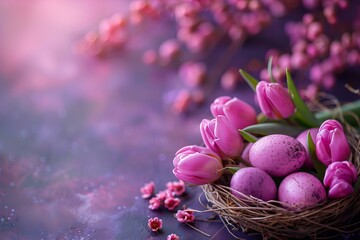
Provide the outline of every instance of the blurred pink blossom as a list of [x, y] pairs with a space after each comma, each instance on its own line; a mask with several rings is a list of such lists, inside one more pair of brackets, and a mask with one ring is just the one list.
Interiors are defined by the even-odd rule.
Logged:
[[153, 195], [155, 187], [155, 185], [153, 181], [152, 181], [148, 183], [144, 185], [144, 186], [140, 188], [140, 192], [142, 193], [142, 198], [148, 198], [152, 195]]

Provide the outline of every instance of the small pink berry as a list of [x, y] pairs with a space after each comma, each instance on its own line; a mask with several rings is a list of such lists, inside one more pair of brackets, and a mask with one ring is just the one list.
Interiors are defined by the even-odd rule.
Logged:
[[321, 34], [323, 30], [322, 27], [322, 25], [318, 22], [313, 22], [309, 24], [307, 28], [307, 37], [309, 40], [313, 40]]
[[191, 95], [189, 91], [185, 89], [182, 89], [177, 95], [172, 104], [171, 108], [175, 113], [180, 114], [185, 112], [189, 109], [191, 102]]
[[156, 63], [157, 59], [157, 57], [158, 57], [156, 52], [154, 51], [156, 50], [150, 49], [146, 51], [145, 51], [142, 56], [142, 59], [145, 64], [150, 65]]
[[178, 41], [174, 39], [169, 39], [161, 44], [159, 48], [159, 57], [163, 65], [167, 65], [178, 58], [180, 55], [181, 49], [180, 51], [180, 46]]
[[160, 218], [156, 217], [152, 218], [151, 217], [148, 221], [148, 225], [151, 230], [155, 232], [156, 232], [162, 228], [162, 220]]
[[198, 105], [200, 105], [204, 103], [205, 99], [205, 95], [204, 90], [200, 89], [196, 89], [192, 90], [191, 94], [191, 98], [194, 103]]
[[179, 77], [184, 81], [187, 86], [192, 87], [197, 87], [199, 86], [205, 81], [206, 77], [206, 66], [204, 63], [200, 62], [186, 62], [181, 65], [179, 71]]
[[178, 210], [175, 216], [176, 216], [176, 217], [179, 222], [188, 223], [194, 222], [195, 218], [194, 213], [193, 211], [189, 209], [184, 209], [186, 210]]
[[227, 70], [221, 77], [221, 81], [220, 79], [221, 85], [221, 87], [226, 90], [233, 90], [235, 89], [237, 84], [239, 80], [239, 76], [238, 72], [231, 70]]
[[154, 193], [155, 185], [153, 181], [150, 182], [146, 184], [142, 187], [141, 186], [140, 191], [142, 194], [142, 198], [148, 198]]
[[171, 234], [167, 236], [167, 240], [180, 240], [179, 236], [178, 236], [175, 234]]

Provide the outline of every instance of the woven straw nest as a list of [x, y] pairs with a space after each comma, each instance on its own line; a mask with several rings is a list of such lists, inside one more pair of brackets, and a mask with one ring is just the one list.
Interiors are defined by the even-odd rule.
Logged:
[[[264, 239], [289, 239], [309, 237], [315, 239], [323, 239], [332, 238], [338, 234], [355, 232], [360, 230], [360, 192], [358, 189], [352, 194], [342, 199], [336, 200], [328, 200], [324, 203], [315, 207], [296, 212], [288, 210], [282, 207], [280, 202], [276, 201], [270, 201], [266, 202], [255, 198], [244, 195], [244, 199], [239, 200], [230, 193], [230, 189], [227, 184], [214, 183], [202, 186], [205, 196], [210, 204], [208, 208], [219, 215], [226, 225], [234, 229], [240, 229], [246, 232], [257, 232], [261, 233]], [[350, 126], [344, 122], [342, 122], [352, 149], [352, 153], [350, 161], [355, 165], [358, 170], [358, 177], [360, 174], [360, 133], [355, 128]], [[225, 178], [230, 176], [224, 176]]]

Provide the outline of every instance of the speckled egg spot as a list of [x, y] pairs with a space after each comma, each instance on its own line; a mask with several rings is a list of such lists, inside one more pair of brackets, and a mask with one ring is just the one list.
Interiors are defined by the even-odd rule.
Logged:
[[263, 170], [272, 176], [279, 177], [287, 176], [289, 174], [298, 170], [303, 164], [306, 158], [306, 150], [302, 144], [298, 141], [290, 136], [279, 134], [275, 134], [273, 135], [265, 136], [254, 143], [249, 152], [249, 159], [251, 163], [254, 167], [259, 168]]

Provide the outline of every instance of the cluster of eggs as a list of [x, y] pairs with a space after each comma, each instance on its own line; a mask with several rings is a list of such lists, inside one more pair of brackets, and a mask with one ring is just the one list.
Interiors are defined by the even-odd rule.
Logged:
[[[265, 201], [274, 200], [278, 200], [287, 208], [291, 210], [298, 210], [308, 208], [324, 202], [327, 198], [325, 188], [321, 181], [311, 173], [300, 170], [305, 166], [311, 165], [311, 161], [307, 150], [304, 146], [306, 137], [308, 130], [296, 139], [287, 135], [277, 134], [269, 135], [261, 138], [254, 143], [249, 143], [247, 155], [245, 158], [252, 166], [239, 169], [232, 177], [230, 185], [232, 194], [238, 198], [243, 199], [245, 195], [256, 197]], [[280, 184], [276, 184], [274, 179], [279, 180]]]

